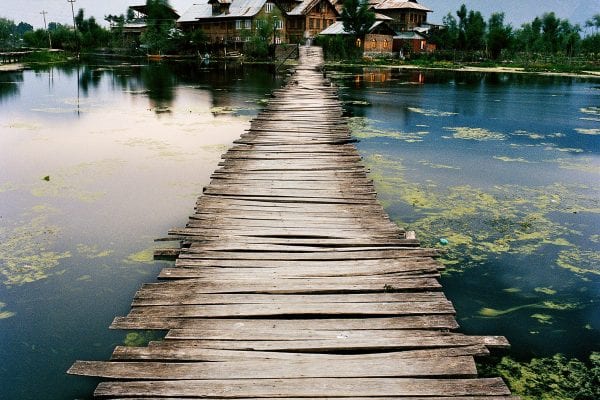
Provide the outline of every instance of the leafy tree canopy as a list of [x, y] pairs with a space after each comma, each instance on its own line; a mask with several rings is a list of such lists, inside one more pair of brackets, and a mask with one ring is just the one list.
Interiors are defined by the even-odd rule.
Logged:
[[368, 32], [375, 21], [375, 16], [374, 12], [370, 10], [370, 7], [367, 0], [345, 0], [342, 11], [341, 17], [345, 31], [357, 37], [364, 37]]

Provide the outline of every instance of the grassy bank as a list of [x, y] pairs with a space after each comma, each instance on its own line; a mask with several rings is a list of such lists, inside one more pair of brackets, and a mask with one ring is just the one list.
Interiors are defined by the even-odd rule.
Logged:
[[45, 50], [41, 51], [37, 51], [24, 57], [22, 62], [28, 64], [49, 64], [62, 63], [67, 62], [73, 60], [75, 56], [64, 51], [52, 50]]

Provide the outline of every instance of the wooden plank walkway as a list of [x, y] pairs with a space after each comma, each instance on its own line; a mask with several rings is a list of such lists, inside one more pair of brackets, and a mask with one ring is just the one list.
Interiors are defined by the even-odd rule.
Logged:
[[436, 251], [419, 247], [419, 243], [390, 221], [380, 204], [354, 145], [336, 91], [321, 73], [321, 49], [301, 47], [301, 63], [285, 88], [276, 91], [265, 110], [252, 122], [251, 127], [225, 155], [185, 228], [171, 230], [171, 235], [183, 243], [174, 266], [161, 271], [162, 282], [144, 285], [136, 294], [130, 314], [115, 319], [112, 328], [169, 330], [166, 338], [143, 347], [116, 347], [110, 362], [77, 361], [68, 373], [106, 378], [94, 392], [98, 398], [168, 398], [259, 399], [334, 398], [357, 399], [411, 398], [448, 399], [509, 399], [511, 394], [500, 378], [478, 379], [473, 357], [489, 354], [489, 348], [504, 348], [509, 345], [503, 337], [470, 336], [457, 333], [453, 306], [445, 297], [438, 282], [441, 265], [435, 261]]

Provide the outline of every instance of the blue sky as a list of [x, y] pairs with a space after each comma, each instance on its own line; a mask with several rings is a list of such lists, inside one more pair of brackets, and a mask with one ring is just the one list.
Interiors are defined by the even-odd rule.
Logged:
[[[419, 2], [434, 10], [434, 13], [430, 14], [430, 22], [441, 23], [443, 16], [450, 12], [454, 13], [464, 2], [469, 9], [479, 10], [487, 18], [493, 11], [505, 11], [507, 21], [518, 27], [523, 23], [531, 21], [534, 17], [549, 11], [555, 11], [560, 18], [568, 18], [575, 23], [582, 23], [596, 13], [600, 13], [600, 0], [505, 0], [501, 1], [487, 0], [420, 0]], [[48, 12], [47, 20], [65, 23], [72, 21], [70, 4], [65, 0], [0, 0], [0, 16], [11, 19], [18, 23], [22, 20], [38, 27], [43, 27], [43, 20], [40, 13], [43, 9]], [[92, 15], [102, 22], [105, 15], [124, 13], [129, 5], [143, 4], [146, 0], [75, 0], [75, 12], [79, 8], [84, 8], [87, 16]], [[177, 10], [182, 13], [198, 0], [170, 0], [171, 5]]]

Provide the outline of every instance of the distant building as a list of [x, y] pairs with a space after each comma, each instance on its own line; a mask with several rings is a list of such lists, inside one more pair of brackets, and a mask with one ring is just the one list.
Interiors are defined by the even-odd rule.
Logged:
[[200, 4], [195, 4], [182, 15], [177, 22], [180, 28], [187, 31], [200, 30], [206, 35], [208, 42], [213, 44], [228, 43], [240, 43], [248, 40], [251, 35], [257, 30], [262, 23], [273, 23], [274, 27], [273, 38], [270, 38], [270, 42], [278, 43], [287, 42], [286, 27], [286, 15], [275, 2], [268, 0], [205, 0]]
[[430, 9], [420, 4], [415, 0], [371, 0], [372, 10], [378, 13], [383, 14], [393, 19], [393, 22], [390, 22], [390, 26], [397, 32], [411, 31], [427, 23], [427, 13], [432, 12]]
[[[125, 22], [122, 27], [124, 34], [132, 38], [138, 38], [146, 30], [147, 26], [147, 19], [148, 11], [146, 5], [136, 5], [128, 7], [134, 11], [134, 19]], [[165, 13], [165, 15], [169, 15], [174, 23], [180, 16], [173, 8], [163, 5]], [[116, 26], [112, 26], [113, 30], [117, 28]]]
[[283, 4], [295, 3], [295, 6], [287, 10], [287, 29], [290, 42], [295, 43], [300, 43], [307, 39], [316, 37], [321, 31], [334, 24], [340, 14], [329, 0], [314, 0], [294, 1], [284, 0]]
[[[393, 38], [396, 32], [384, 21], [378, 20], [372, 25], [364, 38], [357, 38], [355, 46], [363, 48], [363, 54], [367, 56], [371, 56], [392, 55], [393, 51]], [[338, 21], [320, 33], [320, 35], [350, 35], [344, 28], [342, 21]]]
[[424, 53], [429, 53], [435, 51], [436, 47], [435, 44], [428, 43], [426, 37], [414, 31], [408, 31], [404, 32], [400, 32], [393, 37], [393, 44], [394, 52], [404, 55], [411, 53], [413, 54]]

